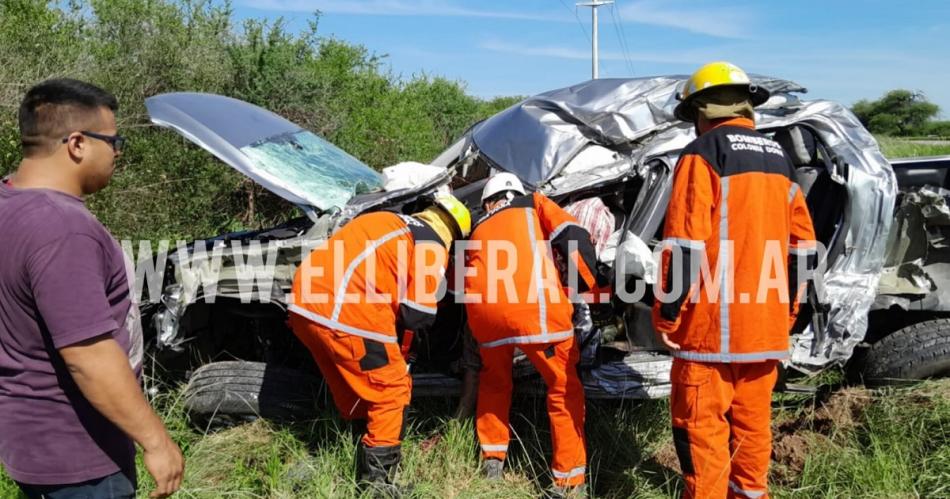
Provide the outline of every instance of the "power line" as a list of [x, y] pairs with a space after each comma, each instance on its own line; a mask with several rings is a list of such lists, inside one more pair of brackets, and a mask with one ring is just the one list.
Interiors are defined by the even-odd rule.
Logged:
[[630, 72], [630, 76], [634, 76], [635, 72], [635, 69], [632, 56], [632, 52], [630, 49], [630, 45], [625, 30], [622, 18], [616, 8], [611, 10], [613, 10], [615, 24], [619, 29], [620, 35], [622, 42], [625, 59], [628, 61]]
[[574, 9], [572, 9], [566, 4], [564, 0], [560, 0], [561, 4], [569, 11], [573, 12], [576, 20], [582, 32], [589, 43], [591, 42], [591, 39], [587, 32], [583, 22], [580, 20], [576, 5]]
[[611, 6], [611, 13], [614, 24], [614, 29], [626, 64], [631, 76], [634, 76], [635, 72], [627, 42], [625, 33], [623, 30], [623, 26], [616, 11], [615, 4]]

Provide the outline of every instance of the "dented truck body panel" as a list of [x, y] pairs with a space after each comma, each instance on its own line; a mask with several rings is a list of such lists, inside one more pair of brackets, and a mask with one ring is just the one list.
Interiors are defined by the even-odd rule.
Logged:
[[925, 312], [950, 312], [950, 192], [947, 188], [950, 169], [950, 156], [898, 159], [891, 161], [900, 189], [893, 227], [887, 238], [885, 263], [873, 310], [895, 309], [902, 311]]
[[[341, 224], [366, 211], [400, 206], [450, 184], [459, 198], [475, 208], [481, 188], [490, 171], [507, 170], [563, 205], [609, 191], [624, 202], [616, 220], [621, 238], [636, 237], [653, 247], [661, 229], [672, 182], [672, 172], [681, 150], [696, 137], [691, 125], [674, 120], [675, 91], [685, 76], [618, 80], [596, 80], [532, 97], [475, 125], [432, 162], [446, 172], [415, 190], [354, 192], [341, 207], [325, 210], [315, 207], [307, 217], [266, 231], [225, 235], [170, 260], [165, 294], [150, 301], [158, 305], [152, 319], [159, 349], [184, 351], [195, 332], [181, 325], [190, 307], [214, 296], [235, 304], [248, 285], [260, 290], [254, 300], [272, 305], [276, 314], [286, 313], [286, 297], [296, 266], [310, 252], [306, 244], [327, 239]], [[822, 144], [820, 160], [809, 166], [842, 198], [828, 222], [828, 255], [823, 288], [812, 304], [812, 312], [793, 336], [789, 366], [808, 373], [846, 362], [867, 331], [867, 316], [874, 303], [882, 273], [897, 194], [897, 180], [873, 138], [846, 108], [833, 102], [800, 100], [805, 88], [786, 80], [755, 76], [754, 82], [771, 90], [772, 98], [757, 110], [757, 127], [766, 133], [798, 127], [814, 135]], [[626, 305], [622, 316], [605, 318], [597, 326], [626, 332], [627, 344], [616, 356], [580, 372], [588, 395], [594, 398], [650, 398], [668, 395], [671, 358], [654, 343], [648, 303]], [[266, 260], [268, 244], [276, 246], [278, 272], [265, 291], [242, 267], [250, 257]], [[438, 395], [457, 390], [457, 380], [441, 373], [418, 373], [417, 395]], [[213, 248], [237, 244], [243, 263], [224, 258], [214, 274]], [[518, 383], [519, 391], [543, 393], [543, 386], [535, 382]], [[533, 379], [528, 368], [522, 370], [523, 379]], [[303, 196], [286, 198], [299, 205]]]
[[[474, 126], [461, 142], [469, 145], [447, 164], [472, 165], [478, 156], [495, 169], [510, 171], [555, 199], [628, 177], [649, 178], [650, 168], [662, 165], [671, 170], [683, 148], [696, 137], [691, 125], [674, 119], [675, 93], [683, 77], [623, 80], [615, 79], [596, 80], [532, 97]], [[823, 165], [830, 180], [844, 188], [848, 200], [829, 246], [829, 259], [826, 263], [822, 298], [825, 317], [795, 335], [791, 349], [791, 366], [809, 372], [847, 361], [867, 331], [867, 314], [873, 304], [884, 261], [885, 241], [892, 223], [897, 186], [894, 174], [874, 139], [847, 108], [831, 101], [802, 101], [797, 94], [806, 90], [793, 82], [758, 76], [752, 80], [772, 93], [770, 100], [756, 109], [756, 128], [766, 132], [792, 127], [805, 127], [821, 141], [828, 154]], [[627, 222], [635, 235], [648, 242], [661, 223], [673, 177], [668, 173], [655, 180], [657, 184], [644, 189]], [[613, 156], [600, 155], [600, 163], [585, 160], [585, 152], [594, 149], [608, 150]]]

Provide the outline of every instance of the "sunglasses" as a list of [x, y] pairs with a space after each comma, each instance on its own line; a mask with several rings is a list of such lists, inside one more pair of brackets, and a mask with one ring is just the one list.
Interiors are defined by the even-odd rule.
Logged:
[[[86, 131], [80, 131], [79, 134], [107, 142], [111, 145], [115, 153], [119, 153], [122, 151], [126, 141], [125, 137], [118, 135], [107, 135]], [[62, 143], [67, 143], [70, 137], [66, 137], [62, 139]]]

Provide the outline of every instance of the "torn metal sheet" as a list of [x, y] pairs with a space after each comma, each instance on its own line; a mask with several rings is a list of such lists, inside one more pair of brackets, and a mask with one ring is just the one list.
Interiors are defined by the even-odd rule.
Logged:
[[906, 202], [918, 206], [927, 225], [950, 225], [950, 206], [948, 206], [947, 198], [950, 197], [950, 191], [941, 187], [925, 186], [919, 190], [913, 192], [907, 193], [905, 197]]
[[923, 260], [920, 259], [904, 263], [899, 266], [884, 268], [878, 288], [878, 294], [897, 295], [925, 295], [936, 289], [936, 285], [923, 268]]
[[802, 101], [795, 109], [758, 108], [757, 128], [764, 129], [786, 127], [795, 124], [808, 126], [828, 148], [834, 159], [829, 175], [847, 189], [847, 202], [843, 224], [833, 243], [842, 238], [842, 253], [829, 263], [824, 278], [824, 300], [829, 306], [826, 330], [816, 337], [809, 331], [793, 338], [791, 365], [807, 371], [817, 370], [832, 364], [842, 364], [849, 359], [855, 347], [862, 342], [867, 331], [867, 315], [875, 298], [885, 253], [887, 236], [891, 228], [897, 191], [896, 177], [873, 137], [847, 108], [833, 101]]
[[[579, 153], [590, 143], [617, 148], [672, 127], [691, 132], [692, 125], [673, 119], [673, 110], [678, 102], [674, 96], [686, 75], [629, 79], [598, 79], [531, 97], [476, 125], [471, 132], [472, 141], [485, 157], [501, 169], [517, 174], [530, 188], [537, 188], [554, 177]], [[752, 78], [755, 83], [776, 93], [805, 90], [793, 82], [760, 76]]]
[[581, 171], [573, 172], [558, 176], [540, 190], [550, 197], [562, 195], [599, 184], [612, 182], [630, 175], [632, 164], [629, 160], [626, 159], [594, 167]]
[[874, 309], [897, 307], [906, 310], [946, 310], [950, 305], [950, 263], [950, 248], [947, 241], [950, 236], [950, 190], [930, 185], [905, 189], [901, 203], [895, 214], [895, 225], [888, 237], [886, 263], [878, 288], [879, 298], [875, 303]]

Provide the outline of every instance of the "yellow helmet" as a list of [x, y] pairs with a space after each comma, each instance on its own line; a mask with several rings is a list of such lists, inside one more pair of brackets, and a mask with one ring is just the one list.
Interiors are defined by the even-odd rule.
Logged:
[[770, 94], [767, 90], [752, 83], [746, 73], [739, 67], [727, 62], [718, 61], [706, 64], [693, 73], [691, 77], [685, 81], [680, 91], [676, 97], [680, 102], [674, 110], [675, 117], [684, 121], [694, 121], [696, 114], [692, 102], [695, 97], [710, 88], [729, 86], [741, 87], [748, 90], [753, 107], [760, 105], [768, 100]]
[[438, 194], [434, 199], [436, 204], [449, 214], [455, 222], [456, 227], [463, 238], [468, 237], [471, 231], [471, 214], [467, 207], [455, 197], [449, 194]]

